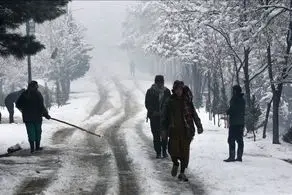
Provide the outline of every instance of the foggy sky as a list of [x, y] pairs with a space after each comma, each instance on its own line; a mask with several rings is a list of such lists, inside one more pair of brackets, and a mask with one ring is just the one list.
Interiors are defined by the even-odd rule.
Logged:
[[86, 35], [86, 39], [89, 43], [93, 45], [94, 49], [92, 53], [93, 58], [91, 68], [95, 69], [102, 66], [110, 67], [114, 70], [119, 72], [128, 68], [128, 59], [126, 54], [118, 49], [116, 48], [121, 41], [122, 29], [122, 23], [125, 17], [125, 13], [127, 5], [133, 4], [133, 1], [86, 1], [76, 0], [69, 4], [70, 9], [71, 8], [74, 18], [85, 27], [87, 28]]

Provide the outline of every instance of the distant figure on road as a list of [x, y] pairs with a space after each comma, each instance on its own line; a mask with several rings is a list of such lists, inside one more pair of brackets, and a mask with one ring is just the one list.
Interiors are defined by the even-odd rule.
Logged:
[[30, 145], [31, 153], [34, 153], [36, 149], [37, 150], [43, 150], [40, 146], [41, 137], [42, 129], [42, 118], [43, 116], [48, 119], [50, 119], [51, 118], [47, 110], [44, 105], [44, 102], [42, 94], [38, 91], [38, 84], [35, 80], [28, 84], [28, 89], [23, 93], [21, 95], [17, 101], [16, 103], [16, 107], [22, 112], [23, 122], [25, 123], [27, 131], [29, 143]]
[[7, 95], [7, 97], [5, 99], [5, 105], [9, 113], [9, 123], [14, 123], [14, 104], [22, 93], [26, 90], [25, 89], [21, 89], [21, 90], [14, 92], [11, 93]]
[[[226, 161], [224, 162], [242, 161], [242, 158], [244, 146], [243, 137], [245, 121], [245, 101], [243, 97], [242, 89], [239, 85], [235, 85], [234, 87], [233, 85], [233, 95], [230, 101], [230, 106], [228, 110], [227, 109], [227, 113], [229, 116], [229, 133], [228, 137], [229, 151], [229, 158], [223, 161]], [[238, 146], [237, 154], [237, 158], [235, 160], [235, 141], [237, 142]]]
[[165, 158], [168, 156], [166, 151], [167, 147], [167, 137], [166, 132], [163, 132], [161, 127], [160, 125], [162, 110], [164, 104], [171, 94], [169, 89], [165, 87], [164, 86], [164, 77], [161, 75], [157, 75], [155, 78], [155, 82], [150, 89], [147, 90], [145, 101], [145, 105], [147, 109], [147, 120], [149, 117], [150, 121], [151, 131], [153, 135], [153, 138], [154, 148], [156, 152], [156, 158], [161, 158], [161, 154]]
[[131, 60], [130, 67], [130, 72], [131, 76], [135, 77], [135, 70], [136, 66], [134, 62], [132, 61]]
[[162, 122], [163, 129], [168, 130], [169, 139], [169, 143], [168, 147], [169, 153], [173, 162], [173, 167], [171, 173], [174, 178], [177, 175], [180, 161], [181, 167], [180, 173], [178, 177], [180, 181], [188, 181], [188, 180], [185, 174], [185, 169], [188, 167], [190, 150], [190, 144], [195, 134], [195, 130], [194, 121], [198, 129], [199, 134], [203, 133], [203, 128], [199, 117], [194, 107], [192, 100], [192, 94], [189, 88], [181, 81], [175, 81], [173, 87], [173, 93], [165, 105], [163, 111]]

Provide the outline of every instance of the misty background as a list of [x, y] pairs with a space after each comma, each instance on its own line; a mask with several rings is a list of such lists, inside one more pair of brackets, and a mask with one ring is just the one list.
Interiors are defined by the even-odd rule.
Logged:
[[129, 70], [129, 59], [127, 55], [124, 51], [119, 48], [119, 44], [121, 43], [122, 39], [122, 24], [126, 16], [126, 12], [127, 6], [135, 4], [135, 1], [74, 1], [68, 5], [71, 10], [74, 18], [87, 29], [85, 35], [87, 42], [93, 46], [93, 50], [91, 52], [92, 57], [91, 65], [91, 69], [97, 72], [101, 72], [101, 67], [107, 66], [106, 67], [111, 69], [111, 72], [120, 73], [122, 72], [128, 74]]

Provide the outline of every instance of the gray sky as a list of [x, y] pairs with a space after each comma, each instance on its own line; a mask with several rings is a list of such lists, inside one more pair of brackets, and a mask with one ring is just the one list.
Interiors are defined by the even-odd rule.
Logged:
[[114, 67], [116, 70], [121, 68], [125, 69], [125, 65], [128, 69], [128, 60], [125, 54], [115, 47], [121, 42], [122, 27], [122, 23], [125, 17], [125, 12], [126, 8], [129, 4], [133, 4], [133, 1], [87, 1], [75, 0], [70, 5], [74, 18], [85, 27], [87, 28], [86, 37], [87, 41], [95, 47], [94, 51], [92, 52], [93, 58], [92, 63], [92, 67], [109, 66]]

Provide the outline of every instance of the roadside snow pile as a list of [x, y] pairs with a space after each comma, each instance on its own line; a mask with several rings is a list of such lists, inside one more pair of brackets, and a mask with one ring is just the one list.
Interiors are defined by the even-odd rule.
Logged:
[[208, 114], [203, 111], [199, 113], [205, 130], [203, 135], [196, 135], [194, 140], [191, 145], [191, 157], [189, 171], [200, 178], [205, 184], [209, 194], [291, 194], [292, 186], [287, 184], [292, 182], [292, 165], [282, 160], [284, 158], [291, 158], [292, 154], [292, 148], [285, 144], [281, 145], [272, 145], [270, 139], [254, 142], [250, 139], [245, 139], [245, 150], [243, 158], [243, 162], [226, 163], [222, 160], [228, 157], [228, 145], [227, 143], [228, 129], [220, 128], [213, 125], [213, 122], [208, 120]]

